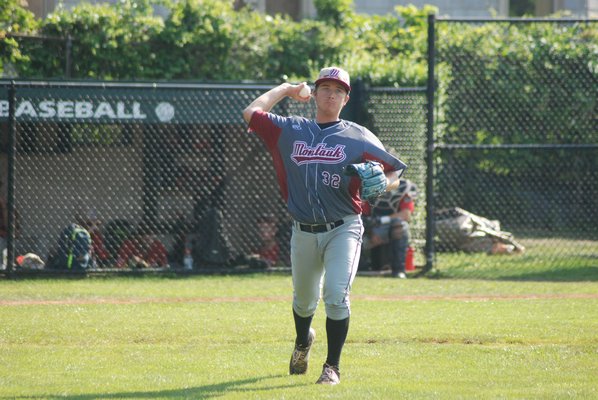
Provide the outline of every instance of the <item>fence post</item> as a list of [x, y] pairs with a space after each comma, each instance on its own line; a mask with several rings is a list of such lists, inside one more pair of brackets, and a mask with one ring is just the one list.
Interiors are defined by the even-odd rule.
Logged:
[[352, 83], [351, 87], [350, 100], [341, 112], [341, 118], [346, 119], [364, 126], [369, 126], [369, 120], [367, 110], [367, 89], [365, 82], [360, 78], [356, 78]]
[[16, 86], [14, 81], [11, 81], [9, 92], [8, 138], [7, 183], [7, 237], [6, 250], [7, 254], [6, 261], [6, 266], [7, 274], [10, 278], [14, 268], [15, 251], [14, 246], [15, 224], [14, 193], [14, 167], [15, 155], [16, 133]]
[[65, 75], [66, 79], [71, 77], [72, 57], [72, 38], [70, 34], [68, 34], [66, 38], [65, 45], [65, 58], [66, 56], [65, 65]]
[[424, 272], [430, 271], [433, 267], [434, 257], [434, 238], [435, 234], [434, 229], [434, 149], [434, 105], [436, 84], [435, 77], [435, 14], [428, 14], [428, 44], [427, 55], [428, 61], [427, 92], [427, 118], [426, 163], [426, 243], [425, 247], [426, 261]]

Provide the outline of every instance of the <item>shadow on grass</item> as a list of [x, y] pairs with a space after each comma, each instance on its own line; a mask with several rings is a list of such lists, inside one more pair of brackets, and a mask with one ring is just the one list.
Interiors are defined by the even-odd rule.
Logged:
[[232, 391], [241, 393], [246, 392], [268, 391], [273, 390], [305, 386], [305, 383], [296, 383], [283, 385], [251, 387], [250, 385], [287, 376], [281, 374], [230, 381], [208, 385], [179, 389], [149, 391], [118, 392], [116, 393], [102, 393], [71, 395], [47, 395], [18, 397], [28, 399], [77, 399], [81, 400], [94, 399], [137, 399], [170, 398], [208, 399], [211, 398], [220, 397], [224, 394]]
[[541, 281], [564, 282], [594, 282], [598, 281], [598, 266], [583, 266], [585, 267], [569, 268], [557, 268], [548, 270], [533, 272], [528, 272], [517, 274], [505, 275], [497, 278], [498, 280], [519, 281]]

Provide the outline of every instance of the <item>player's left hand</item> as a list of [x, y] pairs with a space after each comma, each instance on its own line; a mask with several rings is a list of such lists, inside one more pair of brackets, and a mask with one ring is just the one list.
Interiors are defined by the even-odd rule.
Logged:
[[381, 163], [373, 161], [368, 161], [364, 163], [352, 164], [345, 166], [345, 175], [358, 176], [361, 181], [361, 197], [366, 200], [371, 202], [385, 192], [388, 182]]

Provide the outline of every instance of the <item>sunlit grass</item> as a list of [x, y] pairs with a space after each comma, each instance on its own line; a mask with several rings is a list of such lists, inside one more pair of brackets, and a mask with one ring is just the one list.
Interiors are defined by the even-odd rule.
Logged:
[[294, 334], [290, 304], [292, 291], [288, 274], [235, 276], [200, 276], [185, 278], [114, 278], [108, 279], [0, 281], [0, 291], [4, 303], [0, 303], [0, 398], [69, 398], [86, 399], [109, 398], [153, 399], [166, 398], [286, 399], [301, 398], [378, 399], [401, 398], [592, 398], [597, 396], [598, 300], [592, 294], [598, 293], [597, 281], [570, 282], [436, 279], [395, 280], [388, 278], [359, 276], [354, 284], [351, 327], [342, 359], [342, 384], [334, 388], [314, 385], [326, 355], [325, 324], [322, 305], [313, 321], [318, 334], [309, 371], [305, 376], [288, 376], [288, 365]]
[[598, 241], [586, 240], [578, 240], [525, 238], [520, 241], [527, 248], [523, 254], [501, 255], [488, 255], [484, 253], [467, 254], [463, 253], [438, 253], [436, 263], [439, 275], [445, 278], [487, 279], [570, 282], [577, 281], [598, 281]]

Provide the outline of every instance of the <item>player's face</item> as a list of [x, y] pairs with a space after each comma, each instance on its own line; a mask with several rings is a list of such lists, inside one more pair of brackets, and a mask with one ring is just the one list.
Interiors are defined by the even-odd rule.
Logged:
[[331, 120], [337, 120], [342, 109], [349, 99], [349, 95], [342, 85], [332, 81], [326, 81], [319, 84], [314, 94], [318, 115], [318, 120], [322, 119]]

